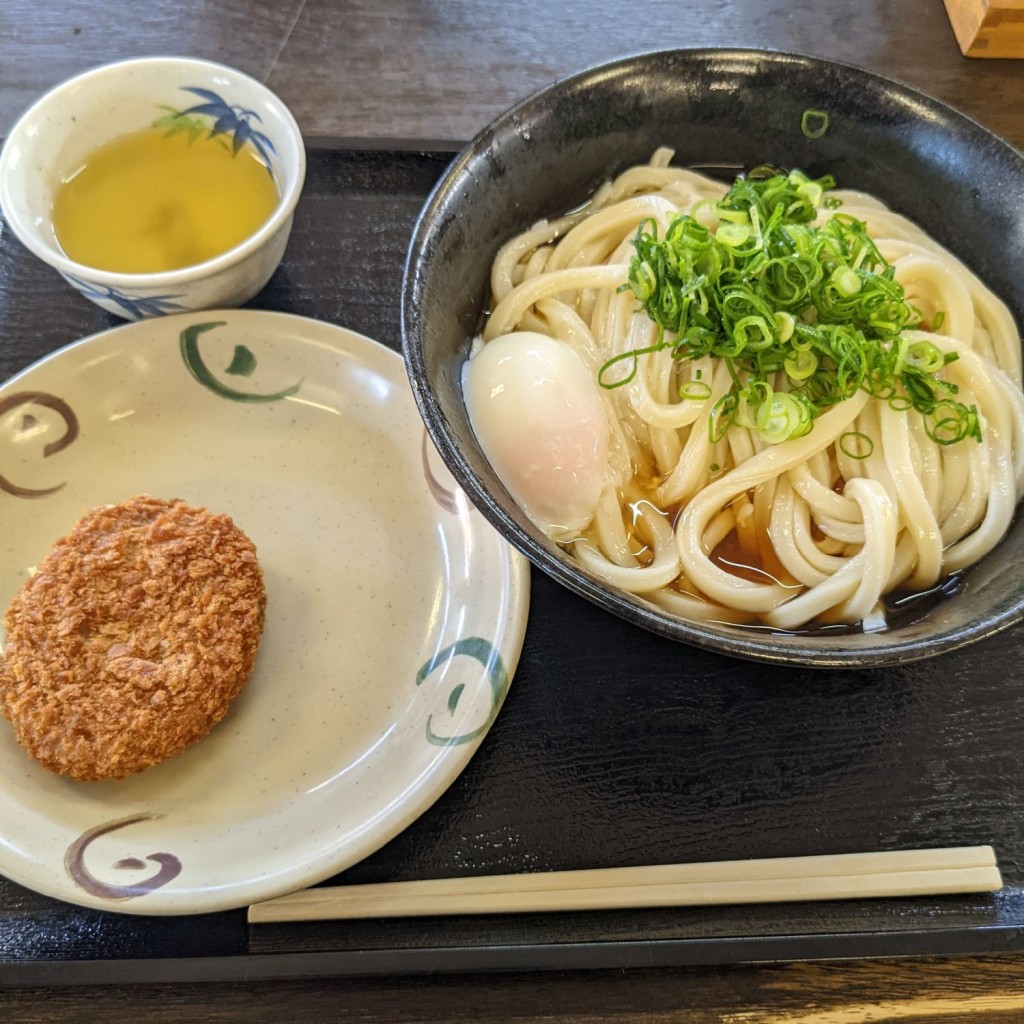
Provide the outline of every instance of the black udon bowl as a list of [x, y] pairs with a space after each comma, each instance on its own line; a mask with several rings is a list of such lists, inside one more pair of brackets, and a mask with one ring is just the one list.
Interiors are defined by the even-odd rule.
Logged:
[[[827, 666], [874, 666], [914, 661], [976, 641], [1019, 621], [1024, 613], [1024, 523], [1019, 516], [998, 549], [969, 571], [959, 592], [917, 619], [880, 633], [794, 635], [683, 620], [638, 597], [611, 587], [582, 567], [537, 529], [509, 496], [487, 462], [470, 427], [460, 387], [460, 370], [487, 299], [489, 266], [500, 244], [538, 219], [559, 214], [583, 201], [602, 181], [631, 164], [646, 161], [658, 146], [674, 146], [678, 164], [728, 171], [764, 163], [835, 175], [839, 186], [869, 191], [911, 218], [958, 255], [1009, 304], [1020, 324], [1024, 310], [1024, 156], [956, 110], [902, 85], [854, 67], [807, 56], [748, 50], [683, 50], [642, 54], [588, 70], [546, 88], [497, 118], [458, 156], [438, 184], [421, 213], [410, 244], [402, 295], [403, 344], [411, 384], [425, 424], [444, 461], [476, 506], [513, 545], [557, 581], [619, 616], [663, 636], [748, 659]], [[807, 139], [800, 126], [807, 108], [827, 110], [831, 124], [821, 139]]]

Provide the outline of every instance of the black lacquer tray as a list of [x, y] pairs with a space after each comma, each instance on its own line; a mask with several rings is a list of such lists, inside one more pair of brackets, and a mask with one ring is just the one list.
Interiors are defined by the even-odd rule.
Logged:
[[[606, 967], [1024, 950], [1024, 628], [1018, 627], [967, 649], [896, 669], [866, 671], [804, 670], [740, 662], [650, 635], [577, 597], [535, 570], [530, 622], [519, 670], [499, 719], [467, 770], [433, 808], [378, 853], [331, 881], [339, 884], [479, 874], [983, 844], [994, 845], [1007, 888], [995, 895], [803, 904], [247, 926], [244, 911], [176, 918], [119, 915], [62, 904], [0, 878], [0, 986], [143, 982], [315, 975]], [[292, 312], [347, 326], [399, 349], [399, 292], [404, 255], [416, 214], [452, 153], [322, 144], [310, 149], [308, 178], [285, 263], [251, 306]], [[56, 348], [120, 322], [83, 300], [21, 247], [6, 228], [0, 234], [0, 375], [3, 379]]]

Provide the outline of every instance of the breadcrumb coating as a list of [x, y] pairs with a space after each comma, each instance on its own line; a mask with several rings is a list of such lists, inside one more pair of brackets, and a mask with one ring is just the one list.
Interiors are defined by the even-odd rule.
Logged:
[[266, 593], [254, 545], [228, 516], [169, 500], [143, 495], [89, 512], [54, 547], [10, 603], [4, 618], [6, 642], [0, 665], [0, 701], [19, 741], [35, 759], [56, 773], [81, 780], [120, 779], [172, 757], [204, 737], [224, 715], [250, 675], [264, 626]]

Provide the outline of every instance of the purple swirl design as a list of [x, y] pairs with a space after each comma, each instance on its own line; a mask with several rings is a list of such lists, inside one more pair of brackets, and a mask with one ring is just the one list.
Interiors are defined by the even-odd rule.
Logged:
[[[43, 450], [43, 457], [47, 458], [63, 450], [75, 441], [79, 434], [79, 424], [75, 413], [67, 403], [58, 397], [44, 392], [17, 392], [0, 400], [0, 416], [18, 407], [36, 405], [51, 409], [63, 419], [65, 426], [64, 433], [58, 438], [46, 444]], [[63, 489], [65, 482], [49, 488], [27, 488], [17, 484], [0, 474], [0, 490], [14, 497], [33, 499], [44, 497]], [[35, 420], [26, 413], [26, 421]]]
[[430, 454], [432, 447], [425, 429], [422, 435], [421, 451], [423, 472], [428, 489], [437, 504], [443, 509], [451, 514], [456, 515], [460, 513], [463, 507], [462, 494], [457, 488], [453, 491], [443, 486], [434, 474], [430, 464]]
[[[114, 901], [123, 901], [145, 895], [165, 885], [179, 875], [182, 869], [181, 861], [172, 854], [161, 852], [149, 854], [145, 859], [159, 865], [158, 870], [148, 877], [136, 883], [121, 885], [106, 883], [98, 879], [89, 871], [84, 862], [86, 850], [95, 839], [114, 831], [142, 821], [150, 820], [158, 816], [145, 813], [139, 813], [99, 825], [85, 832], [69, 846], [64, 859], [66, 871], [77, 886], [94, 897]], [[134, 858], [125, 858], [115, 864], [115, 868], [137, 870], [146, 866], [144, 861]]]

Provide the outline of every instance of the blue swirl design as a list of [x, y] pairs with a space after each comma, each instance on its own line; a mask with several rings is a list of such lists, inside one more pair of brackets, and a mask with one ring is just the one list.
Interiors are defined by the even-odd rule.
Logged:
[[[500, 653], [491, 642], [481, 637], [474, 636], [461, 639], [443, 649], [428, 660], [419, 670], [416, 677], [416, 686], [420, 685], [436, 670], [459, 656], [467, 656], [479, 662], [486, 674], [490, 687], [491, 707], [484, 723], [471, 732], [450, 736], [441, 735], [433, 730], [433, 715], [428, 717], [425, 729], [427, 742], [440, 746], [452, 746], [468, 743], [485, 733], [494, 721], [503, 702], [509, 686], [509, 676]], [[465, 690], [464, 683], [458, 683], [451, 691], [448, 702], [448, 713], [454, 713]]]
[[110, 301], [125, 311], [122, 315], [135, 319], [140, 319], [185, 310], [185, 307], [173, 301], [181, 297], [180, 293], [143, 297], [135, 297], [127, 295], [109, 286], [95, 284], [69, 274], [61, 275], [86, 297], [95, 301]]

